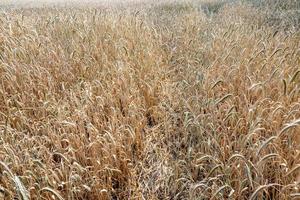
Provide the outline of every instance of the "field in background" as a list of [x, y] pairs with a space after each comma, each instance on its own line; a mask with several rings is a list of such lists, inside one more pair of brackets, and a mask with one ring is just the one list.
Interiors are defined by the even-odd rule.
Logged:
[[300, 199], [300, 4], [298, 0], [254, 1], [233, 1], [201, 0], [195, 1], [164, 3], [157, 1], [138, 2], [81, 6], [31, 6], [0, 3], [0, 199], [121, 199]]

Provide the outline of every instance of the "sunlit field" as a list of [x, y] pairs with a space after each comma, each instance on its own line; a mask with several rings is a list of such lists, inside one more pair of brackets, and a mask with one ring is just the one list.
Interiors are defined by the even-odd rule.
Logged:
[[244, 0], [152, 1], [104, 1], [85, 3], [66, 1], [4, 1], [0, 5], [0, 200], [40, 200], [44, 199], [71, 200], [141, 199], [150, 200], [180, 199], [203, 200], [231, 199], [242, 200], [300, 199], [300, 2], [296, 0]]

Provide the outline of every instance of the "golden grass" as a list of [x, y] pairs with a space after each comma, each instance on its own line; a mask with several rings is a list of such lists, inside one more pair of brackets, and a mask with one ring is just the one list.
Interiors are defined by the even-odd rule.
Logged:
[[207, 15], [196, 3], [182, 4], [161, 4], [149, 3], [130, 7], [90, 8], [77, 7], [1, 9], [0, 15], [0, 198], [9, 199], [223, 199], [290, 199], [299, 197], [300, 167], [300, 34], [297, 24], [271, 26], [264, 12], [247, 4], [224, 4], [212, 15]]

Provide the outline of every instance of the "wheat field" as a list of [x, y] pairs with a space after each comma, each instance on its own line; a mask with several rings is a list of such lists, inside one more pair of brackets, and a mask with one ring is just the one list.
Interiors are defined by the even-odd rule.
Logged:
[[277, 200], [300, 199], [300, 2], [296, 0], [256, 1], [242, 0], [209, 0], [166, 2], [153, 0], [112, 3], [67, 4], [31, 5], [23, 2], [23, 6], [7, 2], [0, 3], [0, 199], [40, 200], [44, 199], [71, 200], [142, 199], [196, 199]]

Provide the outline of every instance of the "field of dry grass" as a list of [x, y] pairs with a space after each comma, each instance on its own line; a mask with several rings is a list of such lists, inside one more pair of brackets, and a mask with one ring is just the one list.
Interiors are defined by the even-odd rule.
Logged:
[[121, 199], [280, 199], [300, 199], [300, 21], [299, 2], [278, 0], [282, 4], [269, 7], [252, 3], [232, 1], [205, 0], [182, 3], [163, 3], [153, 2], [114, 6], [56, 7], [22, 7], [0, 6], [0, 199], [52, 199], [65, 200], [86, 199], [90, 200]]

